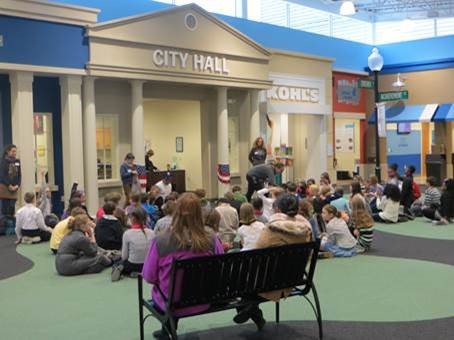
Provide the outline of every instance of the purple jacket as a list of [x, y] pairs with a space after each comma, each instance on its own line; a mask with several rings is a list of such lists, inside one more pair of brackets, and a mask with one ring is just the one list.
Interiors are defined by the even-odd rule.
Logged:
[[[196, 253], [189, 250], [180, 249], [169, 231], [156, 237], [152, 242], [148, 255], [145, 260], [143, 267], [142, 275], [145, 281], [154, 285], [152, 291], [152, 299], [162, 311], [166, 309], [165, 301], [155, 285], [158, 285], [164, 294], [168, 296], [172, 263], [175, 260], [186, 259], [196, 257], [210, 256], [224, 253], [222, 245], [218, 238], [213, 235], [213, 249], [202, 253]], [[209, 308], [209, 305], [199, 305], [195, 306], [183, 308], [174, 311], [174, 315], [177, 316], [196, 314]], [[176, 286], [174, 294], [178, 296], [180, 289]]]

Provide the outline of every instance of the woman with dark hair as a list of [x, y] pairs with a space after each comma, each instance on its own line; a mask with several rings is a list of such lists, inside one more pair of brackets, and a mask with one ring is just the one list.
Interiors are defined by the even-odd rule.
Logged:
[[129, 204], [129, 200], [131, 193], [134, 176], [137, 175], [137, 168], [134, 162], [135, 158], [132, 153], [128, 153], [125, 157], [123, 164], [120, 167], [120, 175], [122, 182], [123, 188], [125, 195], [125, 203], [124, 208]]
[[144, 261], [149, 249], [151, 241], [154, 236], [154, 232], [146, 227], [147, 215], [145, 211], [141, 208], [136, 208], [131, 212], [130, 217], [132, 225], [130, 229], [123, 234], [122, 244], [121, 251], [122, 249], [121, 261], [112, 268], [112, 273], [111, 277], [112, 281], [116, 281], [120, 280], [121, 276], [136, 273], [140, 273], [142, 270]]
[[397, 223], [399, 217], [400, 195], [400, 191], [397, 185], [391, 184], [387, 184], [383, 190], [383, 194], [378, 196], [377, 201], [377, 209], [381, 211], [372, 215], [375, 221], [379, 222], [390, 223]]
[[[276, 213], [271, 216], [269, 222], [268, 226], [263, 229], [257, 240], [254, 248], [264, 248], [297, 243], [306, 243], [312, 241], [312, 232], [310, 223], [305, 218], [298, 214], [299, 209], [298, 200], [294, 195], [288, 194], [283, 194], [276, 199], [275, 206]], [[265, 323], [262, 312], [257, 304], [250, 304], [239, 312], [234, 318], [235, 323], [243, 323], [252, 319], [259, 329], [262, 329]], [[278, 301], [283, 297], [288, 297], [293, 288], [263, 293], [262, 292], [261, 296], [269, 300]]]
[[19, 159], [17, 159], [17, 148], [13, 143], [5, 147], [0, 164], [0, 192], [1, 210], [1, 214], [5, 216], [13, 217], [15, 213], [15, 206], [19, 189], [21, 184], [21, 167]]
[[262, 137], [258, 137], [254, 142], [251, 150], [250, 151], [248, 158], [251, 164], [255, 166], [255, 165], [264, 164], [266, 159], [267, 153], [263, 138]]
[[428, 207], [423, 210], [423, 216], [432, 220], [434, 224], [441, 225], [446, 225], [454, 219], [454, 179], [451, 178], [444, 181], [442, 188], [442, 192], [440, 200], [440, 205], [438, 209], [434, 207]]

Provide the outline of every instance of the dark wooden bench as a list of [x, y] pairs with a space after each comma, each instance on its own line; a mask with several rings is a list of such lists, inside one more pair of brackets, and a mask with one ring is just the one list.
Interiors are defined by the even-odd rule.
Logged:
[[[165, 327], [171, 339], [177, 339], [176, 320], [173, 313], [175, 309], [203, 304], [210, 304], [211, 308], [195, 315], [205, 314], [243, 307], [253, 302], [258, 303], [269, 301], [258, 296], [259, 293], [267, 292], [291, 287], [295, 287], [289, 297], [300, 296], [306, 299], [310, 304], [317, 318], [320, 340], [323, 336], [321, 311], [317, 293], [313, 280], [320, 243], [318, 239], [314, 242], [303, 244], [295, 244], [213, 256], [174, 261], [172, 267], [169, 293], [167, 297], [161, 292], [166, 302], [166, 311], [161, 311], [152, 300], [143, 298], [143, 279], [139, 275], [138, 282], [139, 312], [140, 324], [140, 339], [144, 340], [144, 323], [149, 316], [155, 317]], [[279, 324], [279, 317], [280, 303], [275, 302], [275, 321]], [[179, 298], [176, 300], [176, 289], [175, 285], [177, 273], [181, 284], [179, 291]], [[306, 296], [312, 291], [314, 303]], [[144, 316], [144, 307], [152, 314]], [[251, 300], [251, 296], [258, 297]]]

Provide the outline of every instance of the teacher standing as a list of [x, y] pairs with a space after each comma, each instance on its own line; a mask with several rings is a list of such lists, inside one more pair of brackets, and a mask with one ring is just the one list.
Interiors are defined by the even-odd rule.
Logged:
[[248, 157], [250, 162], [253, 166], [261, 164], [264, 164], [267, 156], [267, 151], [262, 137], [258, 137], [254, 142], [251, 150]]
[[151, 159], [151, 158], [154, 154], [154, 151], [151, 149], [149, 149], [146, 154], [145, 157], [145, 165], [147, 173], [147, 178], [146, 191], [149, 192], [151, 188], [152, 184], [150, 180], [151, 179], [150, 174], [151, 173], [152, 173], [159, 169], [154, 165]]
[[14, 216], [15, 212], [15, 205], [18, 197], [18, 193], [21, 183], [21, 168], [19, 159], [17, 159], [17, 147], [11, 143], [5, 149], [0, 164], [0, 189], [1, 211], [2, 215], [7, 216]]
[[133, 181], [135, 175], [137, 175], [137, 168], [134, 162], [135, 161], [135, 157], [132, 153], [128, 153], [125, 157], [124, 161], [120, 168], [120, 174], [123, 186], [125, 197], [125, 207], [129, 204]]

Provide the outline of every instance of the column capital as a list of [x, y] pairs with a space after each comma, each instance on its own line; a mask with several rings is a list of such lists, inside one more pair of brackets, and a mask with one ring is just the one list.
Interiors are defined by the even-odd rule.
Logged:
[[98, 78], [99, 77], [89, 76], [83, 76], [83, 80], [82, 80], [84, 84], [94, 83]]
[[34, 76], [33, 72], [21, 71], [15, 71], [9, 73], [9, 77], [11, 85], [12, 84], [32, 84], [33, 82]]
[[147, 81], [136, 79], [132, 79], [134, 80], [130, 80], [129, 82], [133, 88], [136, 87], [144, 86], [142, 85]]
[[69, 86], [81, 86], [82, 84], [82, 76], [76, 75], [63, 75], [65, 76], [60, 76], [59, 81], [60, 85], [66, 84]]

